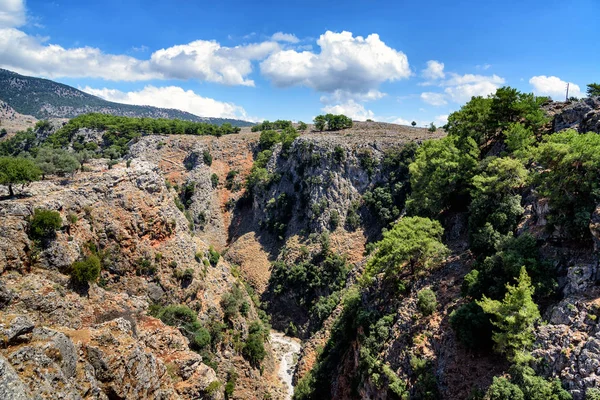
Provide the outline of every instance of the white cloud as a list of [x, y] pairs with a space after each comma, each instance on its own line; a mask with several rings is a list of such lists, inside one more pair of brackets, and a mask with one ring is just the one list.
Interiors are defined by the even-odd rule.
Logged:
[[422, 100], [426, 103], [435, 106], [447, 105], [447, 102], [443, 93], [426, 92], [422, 92], [420, 96]]
[[83, 91], [110, 101], [128, 104], [139, 105], [146, 105], [164, 108], [171, 108], [186, 111], [199, 116], [208, 117], [235, 118], [249, 120], [253, 120], [253, 118], [247, 116], [243, 108], [232, 103], [222, 102], [209, 98], [203, 97], [190, 90], [185, 90], [177, 86], [157, 87], [149, 85], [138, 91], [125, 92], [107, 88], [97, 89], [89, 87], [82, 88]]
[[445, 77], [444, 68], [444, 63], [435, 60], [427, 61], [427, 68], [422, 71], [422, 76], [429, 80], [433, 80], [442, 79]]
[[374, 119], [374, 113], [370, 110], [365, 109], [363, 105], [358, 103], [353, 100], [349, 100], [348, 102], [341, 104], [325, 106], [321, 109], [326, 113], [337, 114], [343, 114], [353, 119], [353, 120], [364, 121], [367, 119]]
[[449, 115], [439, 115], [435, 117], [434, 122], [437, 126], [442, 126], [447, 124]]
[[194, 79], [231, 85], [253, 86], [255, 82], [247, 77], [252, 73], [252, 61], [264, 59], [270, 54], [281, 49], [277, 43], [270, 41], [233, 47], [224, 47], [215, 41], [198, 40], [184, 45], [177, 45], [156, 51], [146, 61], [126, 55], [106, 54], [97, 48], [87, 47], [65, 48], [59, 45], [47, 43], [47, 39], [30, 36], [22, 31], [12, 28], [0, 29], [0, 67], [6, 68], [27, 74], [44, 76], [52, 78], [59, 77], [90, 77], [116, 81], [135, 81], [155, 79]]
[[[555, 76], [533, 76], [528, 82], [533, 86], [535, 95], [551, 96], [554, 100], [560, 100], [564, 99], [566, 94], [567, 82]], [[569, 97], [583, 97], [586, 95], [581, 90], [579, 86], [571, 82], [569, 85]]]
[[365, 38], [358, 36], [354, 37], [351, 32], [336, 33], [328, 31], [318, 38], [317, 43], [321, 50], [318, 54], [308, 51], [299, 52], [295, 50], [287, 50], [274, 53], [261, 63], [261, 72], [277, 86], [281, 87], [298, 86], [306, 86], [322, 92], [333, 92], [340, 90], [355, 93], [366, 93], [383, 82], [408, 78], [411, 74], [407, 58], [405, 54], [387, 46], [376, 34], [372, 34]]
[[460, 75], [455, 73], [450, 72], [447, 79], [438, 81], [436, 85], [440, 87], [445, 88], [443, 93], [429, 92], [422, 93], [420, 97], [426, 103], [436, 106], [445, 105], [449, 101], [461, 104], [467, 102], [474, 96], [486, 96], [494, 93], [499, 87], [505, 83], [504, 79], [495, 74], [490, 76], [483, 75], [469, 74]]
[[351, 100], [359, 102], [364, 102], [377, 100], [382, 98], [387, 95], [375, 89], [372, 89], [367, 92], [363, 93], [353, 93], [348, 91], [342, 90], [337, 90], [330, 94], [321, 96], [320, 101], [325, 104], [342, 103], [347, 102]]
[[476, 69], [487, 70], [490, 68], [491, 68], [491, 64], [484, 64], [482, 65], [476, 65]]
[[25, 5], [23, 0], [0, 0], [0, 28], [11, 28], [21, 26], [25, 23], [26, 19], [26, 14]]
[[271, 36], [271, 40], [279, 42], [298, 43], [300, 40], [293, 34], [285, 33], [281, 32], [277, 32]]

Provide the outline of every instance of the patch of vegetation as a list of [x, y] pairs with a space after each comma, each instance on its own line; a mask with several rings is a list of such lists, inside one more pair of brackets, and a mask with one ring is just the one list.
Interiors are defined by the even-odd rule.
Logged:
[[429, 316], [434, 312], [437, 307], [437, 299], [434, 291], [430, 289], [424, 289], [418, 292], [418, 297], [417, 306], [418, 308], [424, 316]]
[[29, 237], [34, 240], [42, 240], [54, 238], [56, 231], [62, 227], [62, 219], [59, 213], [56, 211], [38, 208], [34, 210], [34, 214], [29, 218]]
[[261, 123], [253, 126], [251, 129], [252, 132], [256, 132], [270, 130], [281, 130], [292, 127], [292, 122], [287, 120], [277, 120], [273, 122], [266, 120]]
[[23, 186], [40, 179], [42, 172], [38, 166], [32, 161], [26, 158], [14, 157], [0, 157], [0, 185], [4, 185], [8, 188], [10, 196], [14, 196], [13, 186], [20, 184]]
[[71, 267], [71, 277], [74, 282], [81, 284], [92, 282], [94, 282], [99, 278], [101, 269], [101, 263], [99, 258], [96, 255], [92, 254], [82, 260], [74, 262]]
[[350, 128], [354, 125], [352, 119], [344, 115], [339, 115], [327, 114], [315, 117], [314, 122], [315, 128], [320, 131], [326, 130], [331, 131], [337, 131]]

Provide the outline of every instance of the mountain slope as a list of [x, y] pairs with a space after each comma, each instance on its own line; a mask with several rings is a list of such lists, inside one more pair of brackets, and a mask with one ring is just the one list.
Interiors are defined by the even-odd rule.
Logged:
[[123, 104], [107, 101], [69, 86], [44, 79], [25, 76], [0, 68], [0, 99], [6, 103], [19, 113], [33, 116], [39, 119], [52, 118], [71, 118], [85, 113], [96, 112], [122, 116], [177, 119], [218, 124], [227, 123], [240, 127], [254, 125], [249, 122], [240, 120], [223, 118], [201, 117], [181, 110]]

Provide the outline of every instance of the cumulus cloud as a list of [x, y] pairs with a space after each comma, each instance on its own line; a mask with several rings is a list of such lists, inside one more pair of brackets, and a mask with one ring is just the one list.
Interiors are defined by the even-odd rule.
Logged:
[[437, 106], [444, 105], [449, 101], [461, 104], [467, 102], [474, 96], [486, 96], [495, 92], [499, 87], [505, 83], [504, 79], [494, 74], [490, 76], [471, 74], [466, 74], [462, 75], [454, 73], [449, 73], [447, 79], [441, 80], [436, 85], [445, 89], [443, 93], [429, 92], [425, 92], [421, 94], [421, 99], [426, 103]]
[[386, 81], [394, 81], [409, 77], [411, 73], [406, 55], [386, 45], [377, 34], [372, 34], [364, 38], [345, 31], [340, 33], [328, 31], [318, 38], [317, 44], [321, 50], [319, 54], [309, 51], [286, 50], [273, 53], [260, 64], [262, 74], [269, 78], [277, 87], [306, 86], [318, 91], [334, 93], [337, 89], [353, 93], [365, 93]]
[[447, 124], [449, 115], [439, 115], [435, 117], [434, 122], [437, 126], [442, 126]]
[[343, 90], [337, 90], [330, 94], [325, 95], [321, 96], [320, 101], [325, 104], [345, 103], [351, 100], [358, 102], [364, 102], [377, 100], [382, 98], [387, 95], [375, 89], [372, 89], [364, 93], [354, 93], [349, 91]]
[[[563, 99], [566, 94], [567, 82], [555, 76], [546, 76], [542, 75], [532, 77], [528, 82], [533, 86], [533, 90], [536, 95], [549, 96], [555, 99]], [[571, 82], [569, 85], [569, 96], [579, 97], [583, 97], [586, 95], [581, 90], [579, 86]]]
[[367, 110], [364, 105], [360, 104], [353, 100], [349, 100], [348, 102], [341, 104], [333, 105], [329, 105], [322, 108], [322, 111], [326, 113], [337, 114], [343, 114], [355, 120], [360, 121], [364, 121], [367, 119], [374, 119], [374, 114], [371, 110]]
[[435, 106], [447, 105], [447, 101], [445, 100], [445, 96], [443, 93], [425, 92], [420, 95], [420, 96], [422, 100], [426, 103]]
[[0, 28], [11, 28], [21, 26], [25, 23], [26, 19], [26, 12], [24, 2], [23, 0], [0, 0]]
[[23, 2], [18, 0], [0, 0], [0, 67], [14, 70], [22, 73], [50, 77], [86, 77], [117, 81], [136, 81], [156, 79], [194, 79], [231, 85], [254, 86], [254, 81], [248, 77], [252, 72], [252, 61], [265, 59], [269, 55], [280, 50], [278, 42], [270, 41], [226, 48], [215, 41], [199, 40], [158, 50], [151, 54], [150, 59], [141, 59], [127, 55], [105, 53], [98, 48], [88, 47], [65, 48], [59, 45], [50, 43], [47, 38], [31, 36], [15, 27], [25, 22], [25, 8]]
[[422, 75], [425, 79], [432, 80], [442, 79], [445, 77], [444, 68], [444, 63], [435, 60], [427, 61], [427, 68], [422, 71]]
[[145, 105], [163, 108], [171, 108], [186, 111], [199, 116], [206, 117], [236, 118], [248, 120], [253, 120], [253, 118], [247, 116], [246, 112], [243, 108], [232, 103], [222, 102], [211, 98], [203, 97], [190, 90], [185, 90], [177, 86], [157, 87], [150, 85], [139, 91], [125, 92], [113, 89], [105, 88], [99, 89], [88, 87], [82, 88], [83, 91], [102, 98], [109, 101], [135, 105]]
[[271, 36], [271, 40], [279, 42], [298, 43], [300, 40], [293, 34], [285, 33], [281, 32], [277, 32]]

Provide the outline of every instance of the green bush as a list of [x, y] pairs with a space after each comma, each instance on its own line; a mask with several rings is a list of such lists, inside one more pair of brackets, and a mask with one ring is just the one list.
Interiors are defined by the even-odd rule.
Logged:
[[307, 124], [301, 121], [299, 121], [298, 124], [298, 130], [300, 131], [304, 131], [308, 128]]
[[264, 341], [262, 333], [250, 333], [242, 349], [242, 354], [252, 365], [256, 366], [260, 365], [260, 364], [265, 357], [267, 353], [264, 347]]
[[51, 238], [55, 235], [56, 231], [62, 227], [62, 219], [59, 212], [40, 208], [34, 210], [34, 213], [29, 222], [29, 236], [33, 239], [46, 239]]
[[277, 131], [271, 130], [261, 131], [259, 142], [260, 146], [263, 151], [272, 149], [273, 146], [281, 141], [281, 135]]
[[492, 342], [491, 338], [492, 334], [492, 326], [488, 316], [476, 302], [470, 302], [453, 311], [450, 315], [450, 324], [457, 338], [466, 348], [476, 350], [486, 350], [491, 348]]
[[209, 331], [205, 328], [199, 328], [194, 335], [193, 340], [194, 345], [199, 349], [203, 349], [211, 344], [211, 336]]
[[217, 188], [219, 182], [219, 178], [217, 174], [215, 173], [214, 172], [211, 176], [211, 184], [213, 188]]
[[225, 320], [232, 322], [239, 313], [243, 303], [244, 299], [243, 291], [236, 285], [233, 285], [230, 292], [223, 294], [220, 304], [223, 310]]
[[203, 153], [203, 163], [208, 166], [211, 166], [212, 164], [213, 158], [209, 150], [204, 150]]
[[220, 253], [212, 246], [210, 246], [208, 251], [209, 253], [209, 257], [208, 257], [210, 265], [214, 267], [216, 267], [220, 258]]
[[600, 400], [600, 389], [596, 388], [588, 388], [586, 391], [585, 396], [586, 394], [585, 400]]
[[417, 306], [423, 315], [426, 316], [430, 315], [434, 312], [437, 307], [437, 301], [435, 293], [430, 289], [424, 289], [418, 292], [418, 297]]
[[98, 278], [100, 274], [101, 269], [101, 265], [100, 260], [97, 256], [92, 254], [87, 257], [83, 260], [74, 262], [71, 267], [71, 277], [75, 282], [80, 283], [95, 282]]
[[[8, 187], [9, 193], [10, 196], [14, 196], [13, 186], [19, 184], [25, 185], [40, 179], [42, 172], [38, 166], [34, 162], [27, 158], [7, 157], [0, 157], [0, 185], [4, 185]], [[5, 142], [0, 142], [1, 144]]]

